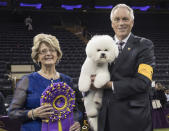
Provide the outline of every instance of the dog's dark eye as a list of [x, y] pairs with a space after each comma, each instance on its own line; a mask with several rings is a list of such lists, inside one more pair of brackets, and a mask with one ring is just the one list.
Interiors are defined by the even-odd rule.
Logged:
[[97, 49], [98, 52], [102, 50], [98, 49]]
[[108, 51], [108, 49], [103, 50], [106, 51]]

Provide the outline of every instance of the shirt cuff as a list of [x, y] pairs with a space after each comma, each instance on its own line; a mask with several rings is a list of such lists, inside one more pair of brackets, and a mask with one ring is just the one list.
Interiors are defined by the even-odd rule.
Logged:
[[114, 92], [114, 85], [112, 80], [112, 89]]

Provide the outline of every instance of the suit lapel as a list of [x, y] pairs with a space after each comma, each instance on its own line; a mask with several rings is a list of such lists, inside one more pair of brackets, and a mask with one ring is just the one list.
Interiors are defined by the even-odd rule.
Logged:
[[130, 50], [132, 50], [133, 46], [134, 39], [134, 35], [132, 34], [131, 34], [124, 48], [117, 58], [115, 59], [113, 67], [113, 72], [120, 66], [121, 62], [125, 61], [126, 58], [127, 60], [129, 53], [130, 55]]

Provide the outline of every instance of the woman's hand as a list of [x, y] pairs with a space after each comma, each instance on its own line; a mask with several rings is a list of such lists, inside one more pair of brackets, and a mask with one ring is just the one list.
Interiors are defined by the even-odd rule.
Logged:
[[74, 122], [74, 123], [69, 129], [69, 131], [80, 131], [81, 127], [79, 122]]
[[46, 104], [44, 105], [43, 105], [33, 110], [34, 112], [34, 117], [38, 117], [42, 119], [47, 118], [51, 115], [55, 113], [54, 112], [53, 108], [50, 104]]
[[54, 114], [53, 108], [50, 104], [46, 104], [44, 105], [43, 105], [39, 107], [29, 111], [28, 113], [28, 117], [31, 118], [38, 118], [36, 117], [43, 119], [48, 119], [50, 115]]

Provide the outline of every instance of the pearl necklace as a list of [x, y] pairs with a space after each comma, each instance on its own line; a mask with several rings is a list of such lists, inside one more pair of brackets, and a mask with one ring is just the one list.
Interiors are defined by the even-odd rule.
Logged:
[[54, 74], [52, 78], [48, 78], [50, 77], [48, 76], [41, 70], [40, 69], [39, 74], [51, 81], [52, 84], [54, 82], [52, 81], [58, 78], [59, 78], [59, 73], [57, 72], [55, 72], [55, 76]]

